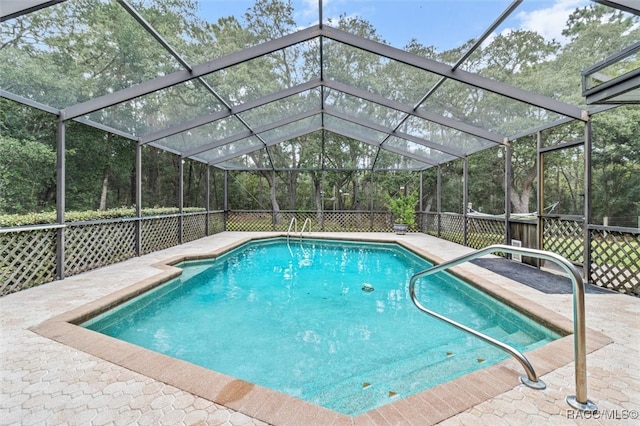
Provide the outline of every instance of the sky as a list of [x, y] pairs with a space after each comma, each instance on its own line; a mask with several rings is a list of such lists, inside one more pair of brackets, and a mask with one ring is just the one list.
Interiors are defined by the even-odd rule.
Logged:
[[[457, 47], [470, 39], [479, 37], [500, 15], [511, 4], [513, 0], [323, 0], [323, 13], [324, 21], [341, 15], [358, 16], [372, 23], [382, 38], [392, 46], [403, 48], [413, 37], [426, 46], [433, 45], [440, 51]], [[497, 29], [497, 33], [515, 29], [534, 30], [549, 40], [564, 41], [561, 32], [569, 15], [575, 8], [591, 4], [590, 0], [524, 0], [503, 24]], [[199, 0], [201, 16], [211, 22], [215, 22], [219, 17], [233, 15], [242, 17], [247, 9], [253, 5], [253, 0]], [[301, 29], [318, 23], [318, 0], [292, 0], [296, 21]]]

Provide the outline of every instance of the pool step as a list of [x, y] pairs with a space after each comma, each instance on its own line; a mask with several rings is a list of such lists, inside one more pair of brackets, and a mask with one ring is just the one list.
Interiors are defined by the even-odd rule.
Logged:
[[[391, 379], [387, 377], [380, 377], [380, 381], [371, 381], [369, 386], [365, 387], [361, 386], [359, 390], [346, 395], [334, 394], [334, 398], [321, 404], [326, 407], [341, 412], [347, 412], [355, 414], [389, 403], [396, 399], [403, 398], [426, 389], [460, 376], [473, 369], [479, 364], [483, 364], [482, 368], [505, 358], [500, 354], [496, 354], [496, 348], [486, 346], [481, 349], [470, 350], [462, 353], [455, 353], [427, 366], [414, 366], [413, 370], [394, 375]], [[485, 361], [492, 358], [494, 361]]]
[[534, 340], [535, 338], [520, 330], [510, 333], [498, 326], [480, 331], [483, 333], [498, 340], [516, 348], [522, 352], [525, 352], [537, 347], [541, 346], [541, 341], [544, 345], [553, 339]]
[[384, 397], [384, 389], [379, 388], [381, 383], [388, 383], [399, 377], [404, 377], [418, 371], [427, 369], [433, 365], [439, 365], [453, 357], [459, 358], [462, 353], [477, 351], [484, 346], [493, 351], [495, 356], [497, 350], [480, 341], [472, 336], [465, 336], [440, 347], [426, 351], [420, 355], [419, 359], [414, 358], [397, 360], [393, 362], [383, 364], [377, 369], [351, 377], [333, 385], [322, 389], [314, 394], [310, 393], [304, 398], [321, 405], [330, 408], [335, 400], [353, 397], [359, 398], [364, 395], [380, 394], [379, 396]]
[[[477, 364], [483, 364], [481, 368], [507, 358], [507, 354], [471, 336], [466, 336], [439, 348], [427, 351], [418, 359], [404, 359], [383, 366], [376, 370], [349, 378], [332, 386], [323, 389], [307, 399], [325, 407], [344, 413], [356, 414], [418, 392], [476, 369]], [[502, 341], [507, 340], [513, 344], [518, 341], [530, 342], [530, 337], [525, 338], [520, 330], [510, 334], [499, 327], [483, 330], [484, 333]], [[526, 347], [517, 345], [525, 351]], [[539, 342], [532, 345], [538, 347]]]

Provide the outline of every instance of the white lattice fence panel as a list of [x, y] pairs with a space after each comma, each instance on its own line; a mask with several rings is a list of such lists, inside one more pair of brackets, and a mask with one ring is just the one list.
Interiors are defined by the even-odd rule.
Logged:
[[583, 221], [549, 218], [544, 218], [543, 250], [554, 252], [577, 264], [584, 264], [584, 246]]
[[206, 214], [199, 214], [197, 215], [190, 215], [184, 216], [183, 221], [183, 242], [188, 242], [196, 240], [202, 238], [206, 236], [206, 232], [205, 228], [206, 222]]
[[432, 235], [437, 235], [438, 229], [438, 213], [422, 213], [422, 232]]
[[376, 212], [373, 215], [373, 226], [371, 230], [373, 232], [393, 232], [393, 224], [392, 217], [391, 213], [386, 212], [382, 213]]
[[216, 233], [223, 232], [224, 230], [224, 213], [211, 213], [209, 216], [209, 234], [212, 235]]
[[178, 245], [178, 217], [166, 217], [160, 218], [146, 219], [142, 221], [141, 253], [145, 254], [171, 247]]
[[460, 215], [443, 214], [441, 217], [441, 238], [460, 244], [464, 244], [464, 217]]
[[591, 251], [590, 282], [599, 286], [635, 296], [640, 297], [640, 234], [606, 230], [591, 230]]
[[76, 225], [70, 224], [65, 232], [65, 275], [72, 275], [135, 257], [135, 237], [136, 227], [134, 221]]
[[[310, 231], [311, 228], [316, 231], [320, 230], [317, 224], [315, 215], [311, 212], [288, 212], [280, 212], [277, 216], [277, 223], [273, 225], [272, 229], [281, 232], [287, 232], [292, 220], [295, 217], [297, 223], [294, 224], [296, 231], [300, 232], [306, 220], [309, 219], [311, 222], [306, 224], [305, 232]], [[294, 228], [290, 229], [294, 232]]]
[[330, 232], [357, 232], [390, 231], [394, 228], [390, 225], [391, 214], [374, 214], [372, 225], [372, 217], [370, 212], [354, 211], [355, 212], [335, 211], [324, 212], [323, 230]]
[[228, 213], [227, 222], [227, 231], [250, 231], [254, 232], [269, 231], [273, 231], [273, 217], [271, 212], [239, 211], [233, 211]]
[[54, 280], [56, 271], [56, 229], [50, 229], [1, 233], [0, 238], [0, 296], [15, 292]]
[[486, 247], [493, 244], [505, 244], [505, 221], [477, 218], [467, 218], [468, 222], [467, 231], [467, 245], [472, 248], [479, 249]]

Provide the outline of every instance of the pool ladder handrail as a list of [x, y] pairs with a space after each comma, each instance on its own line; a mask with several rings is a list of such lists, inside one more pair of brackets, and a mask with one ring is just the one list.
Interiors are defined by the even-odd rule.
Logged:
[[[294, 227], [294, 233], [297, 233], [297, 218], [292, 216], [292, 220], [290, 222], [286, 236], [287, 236], [287, 241], [289, 241], [290, 234], [291, 232], [291, 228]], [[301, 241], [302, 237], [308, 222], [309, 224], [311, 224], [311, 220], [310, 218], [306, 218], [303, 224], [303, 226], [300, 232], [299, 237]]]
[[555, 253], [541, 250], [503, 245], [492, 245], [416, 273], [411, 277], [409, 285], [409, 293], [414, 304], [422, 311], [475, 336], [486, 342], [503, 350], [517, 359], [523, 367], [527, 374], [520, 377], [521, 383], [536, 389], [543, 389], [547, 386], [537, 376], [532, 366], [523, 354], [516, 349], [506, 344], [428, 309], [418, 301], [415, 291], [415, 284], [418, 279], [486, 255], [498, 252], [512, 254], [521, 254], [540, 259], [552, 261], [564, 269], [571, 279], [573, 288], [574, 346], [576, 394], [567, 396], [565, 401], [573, 408], [587, 412], [597, 412], [597, 406], [587, 398], [586, 360], [585, 297], [585, 286], [581, 275], [573, 264], [563, 257]]
[[294, 215], [291, 220], [287, 231], [286, 238], [287, 236], [287, 241], [289, 241], [289, 238], [292, 226], [294, 227], [294, 233], [297, 233], [297, 219]]
[[304, 232], [308, 222], [309, 224], [309, 230], [311, 225], [311, 220], [310, 218], [306, 218], [303, 224], [300, 234], [299, 236], [301, 241], [302, 237], [302, 236]]

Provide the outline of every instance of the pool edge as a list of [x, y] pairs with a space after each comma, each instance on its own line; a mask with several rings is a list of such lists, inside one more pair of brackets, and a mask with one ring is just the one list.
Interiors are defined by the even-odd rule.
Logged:
[[[401, 418], [413, 418], [415, 423], [426, 424], [436, 423], [519, 386], [518, 378], [523, 372], [515, 360], [509, 359], [381, 407], [353, 417], [335, 412], [284, 394], [126, 343], [75, 325], [96, 314], [133, 297], [178, 275], [181, 271], [171, 265], [183, 260], [214, 257], [252, 240], [284, 236], [271, 234], [254, 238], [244, 238], [211, 252], [200, 255], [176, 256], [153, 265], [160, 272], [155, 276], [141, 281], [126, 288], [64, 313], [31, 328], [35, 333], [160, 381], [271, 424], [307, 424], [311, 421], [324, 424], [360, 423], [387, 424]], [[573, 362], [573, 336], [570, 334], [526, 354], [540, 376]], [[474, 274], [473, 269], [461, 267], [456, 273], [468, 275], [504, 298], [521, 299], [530, 307], [526, 310], [568, 332], [572, 332], [572, 322], [550, 310], [499, 286], [495, 285], [485, 278]], [[612, 342], [610, 338], [599, 332], [587, 328], [587, 351], [590, 353]], [[391, 243], [395, 242], [420, 254], [429, 252], [404, 240], [360, 238], [361, 241]], [[438, 258], [431, 253], [427, 258], [437, 262]]]

